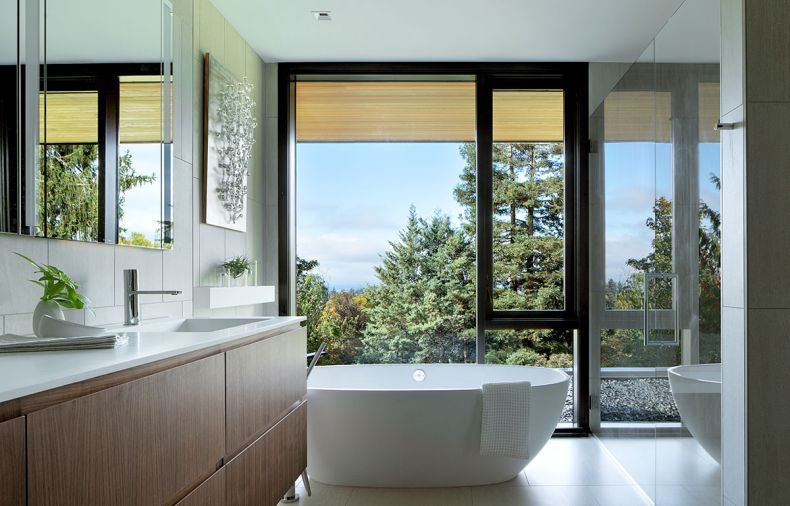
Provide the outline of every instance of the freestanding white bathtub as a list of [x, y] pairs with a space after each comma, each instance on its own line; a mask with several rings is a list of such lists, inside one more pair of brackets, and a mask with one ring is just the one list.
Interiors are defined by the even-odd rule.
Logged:
[[668, 369], [668, 375], [673, 396], [679, 412], [683, 421], [694, 438], [711, 457], [720, 463], [721, 445], [721, 364], [702, 364], [698, 365], [678, 366]]
[[442, 487], [490, 484], [513, 479], [530, 460], [480, 456], [482, 383], [530, 381], [532, 386], [530, 401], [528, 442], [530, 457], [534, 457], [550, 438], [561, 414], [570, 378], [563, 372], [552, 369], [523, 366], [456, 364], [407, 364], [403, 365], [364, 365], [315, 367], [308, 381], [308, 473], [315, 481], [336, 485], [380, 487]]

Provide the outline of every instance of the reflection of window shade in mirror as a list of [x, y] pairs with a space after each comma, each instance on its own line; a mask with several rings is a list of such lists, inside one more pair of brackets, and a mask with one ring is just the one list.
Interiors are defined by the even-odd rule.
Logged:
[[671, 94], [667, 92], [639, 91], [614, 91], [607, 96], [604, 103], [604, 126], [606, 142], [669, 142], [671, 138], [670, 112], [671, 108]]
[[708, 142], [719, 143], [719, 132], [715, 127], [719, 120], [720, 106], [720, 83], [703, 82], [698, 84], [698, 97], [699, 105], [698, 109], [699, 119], [699, 138], [700, 142]]
[[[98, 91], [49, 91], [46, 95], [46, 107], [43, 93], [40, 94], [40, 141], [50, 144], [98, 143]], [[121, 77], [119, 106], [120, 110], [120, 143], [141, 143], [162, 142], [162, 108], [161, 101], [162, 87], [159, 76], [135, 76], [133, 81], [126, 77]], [[172, 126], [170, 138], [172, 141]]]
[[[672, 93], [668, 91], [657, 92], [647, 91], [614, 91], [606, 98], [604, 119], [607, 142], [656, 142], [667, 143], [671, 141], [671, 109]], [[718, 142], [718, 133], [713, 129], [719, 117], [719, 83], [703, 83], [698, 84], [699, 92], [699, 136], [701, 142]]]
[[[120, 76], [120, 120], [120, 143], [139, 143], [162, 142], [162, 84], [160, 76]], [[169, 139], [165, 142], [172, 142], [172, 121]], [[172, 86], [170, 86], [171, 94], [170, 105], [172, 118]]]
[[46, 102], [44, 93], [40, 93], [39, 122], [40, 127], [39, 142], [49, 144], [94, 144], [98, 142], [98, 91], [71, 91], [67, 92], [49, 91], [46, 95]]

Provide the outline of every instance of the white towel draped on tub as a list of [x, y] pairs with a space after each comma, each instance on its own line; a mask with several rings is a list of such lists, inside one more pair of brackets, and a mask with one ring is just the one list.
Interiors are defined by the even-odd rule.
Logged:
[[482, 419], [480, 453], [484, 456], [509, 457], [525, 459], [529, 458], [528, 444], [531, 383], [525, 380], [524, 382], [492, 383], [482, 385]]

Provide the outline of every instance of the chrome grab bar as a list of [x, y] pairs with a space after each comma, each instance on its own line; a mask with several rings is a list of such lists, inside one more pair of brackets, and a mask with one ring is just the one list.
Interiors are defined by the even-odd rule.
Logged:
[[[675, 273], [666, 273], [644, 272], [644, 322], [643, 326], [644, 342], [644, 346], [669, 345], [676, 346], [680, 344], [679, 313], [679, 309], [677, 301], [678, 289], [677, 285], [678, 275]], [[672, 279], [672, 307], [671, 309], [674, 313], [674, 323], [673, 325], [674, 337], [673, 341], [652, 341], [650, 338], [650, 310], [650, 287], [652, 279]]]
[[327, 346], [326, 342], [321, 342], [317, 351], [313, 355], [311, 362], [307, 369], [307, 377], [308, 377], [317, 363]]

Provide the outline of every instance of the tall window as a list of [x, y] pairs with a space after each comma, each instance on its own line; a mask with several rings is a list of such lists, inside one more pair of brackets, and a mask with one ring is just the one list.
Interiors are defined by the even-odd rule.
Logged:
[[467, 195], [476, 182], [474, 152], [475, 86], [468, 78], [451, 81], [301, 81], [296, 84], [297, 269], [298, 312], [308, 316], [308, 338], [312, 349], [323, 339], [329, 342], [329, 363], [475, 362], [475, 207]]
[[493, 195], [492, 202], [494, 274], [493, 309], [518, 310], [565, 310], [564, 278], [565, 186], [565, 163], [563, 137], [563, 92], [559, 90], [495, 90], [493, 96]]
[[[586, 294], [586, 203], [579, 188], [584, 187], [580, 138], [585, 138], [581, 119], [587, 79], [585, 65], [450, 65], [443, 68], [469, 69], [469, 75], [372, 74], [365, 65], [282, 65], [282, 92], [290, 113], [281, 117], [291, 136], [286, 158], [281, 160], [281, 182], [294, 180], [290, 195], [295, 202], [296, 312], [308, 318], [308, 348], [315, 349], [322, 340], [330, 344], [325, 363], [481, 362], [561, 368], [574, 374], [574, 399], [569, 398], [562, 421], [586, 425], [587, 382], [575, 364], [586, 364], [586, 346], [574, 346], [579, 339], [586, 343], [586, 315], [581, 294]], [[291, 211], [285, 198], [281, 219], [287, 219]], [[358, 73], [335, 75], [340, 68], [352, 68]], [[281, 232], [291, 226], [281, 221]]]

